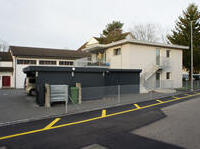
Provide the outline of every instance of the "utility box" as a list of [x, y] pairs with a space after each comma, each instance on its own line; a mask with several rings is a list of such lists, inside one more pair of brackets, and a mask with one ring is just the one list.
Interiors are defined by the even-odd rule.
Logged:
[[60, 101], [68, 102], [68, 85], [50, 85], [50, 103], [57, 102], [62, 102]]
[[70, 89], [71, 95], [71, 99], [74, 104], [78, 104], [79, 98], [79, 88], [77, 87], [71, 87]]

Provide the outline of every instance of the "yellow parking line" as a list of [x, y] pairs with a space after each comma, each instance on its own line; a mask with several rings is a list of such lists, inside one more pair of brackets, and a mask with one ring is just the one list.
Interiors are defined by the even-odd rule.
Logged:
[[137, 104], [134, 104], [134, 106], [138, 109], [142, 108]]
[[160, 103], [164, 103], [164, 102], [160, 100], [155, 100]]
[[176, 99], [182, 99], [180, 98], [175, 96], [171, 96]]
[[50, 128], [62, 118], [56, 118], [56, 119], [52, 121], [49, 125], [48, 125], [43, 129], [49, 129]]
[[184, 95], [190, 96], [194, 95], [192, 94], [186, 94]]
[[[90, 119], [82, 120], [81, 121], [77, 121], [77, 122], [71, 122], [71, 123], [61, 124], [61, 125], [53, 126], [58, 120], [55, 122], [56, 119], [51, 123], [47, 126], [45, 128], [39, 129], [38, 130], [28, 131], [28, 132], [17, 133], [18, 134], [8, 135], [8, 136], [0, 137], [0, 140], [9, 139], [9, 138], [17, 137], [17, 136], [23, 136], [23, 135], [27, 135], [28, 134], [38, 133], [38, 132], [47, 131], [47, 130], [56, 129], [56, 128], [66, 127], [66, 126], [76, 125], [76, 124], [81, 124], [82, 123], [90, 122], [90, 121], [98, 120], [98, 119], [106, 118], [106, 117], [116, 116], [116, 115], [120, 115], [120, 114], [128, 113], [128, 112], [136, 111], [136, 110], [145, 109], [146, 108], [152, 107], [157, 105], [160, 105], [165, 103], [169, 103], [169, 102], [177, 101], [177, 100], [183, 99], [189, 97], [189, 96], [184, 96], [185, 97], [177, 98], [176, 96], [175, 99], [169, 100], [168, 101], [162, 101], [162, 103], [161, 102], [155, 103], [155, 104], [147, 105], [147, 106], [140, 107], [138, 104], [134, 104], [137, 108], [114, 113], [108, 115], [104, 115], [103, 117], [101, 116], [100, 117], [95, 117]], [[194, 94], [190, 96], [195, 96], [195, 95], [199, 95], [200, 93], [197, 94]], [[50, 124], [53, 124], [53, 125], [50, 126]], [[54, 121], [55, 123], [53, 124]], [[49, 128], [47, 129], [47, 128]], [[49, 126], [49, 127], [48, 127]]]

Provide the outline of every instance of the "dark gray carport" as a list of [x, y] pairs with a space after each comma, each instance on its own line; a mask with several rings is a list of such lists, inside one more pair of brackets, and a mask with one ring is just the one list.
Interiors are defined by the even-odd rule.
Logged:
[[[25, 68], [24, 69], [24, 73], [26, 73], [28, 77], [29, 76], [31, 75], [36, 76], [36, 93], [37, 91], [36, 102], [41, 106], [45, 105], [44, 104], [45, 94], [45, 83], [58, 85], [59, 84], [67, 84], [70, 86], [75, 86], [76, 83], [81, 83], [82, 88], [83, 87], [97, 87], [104, 86], [125, 85], [135, 85], [134, 90], [134, 92], [139, 92], [140, 76], [141, 69], [119, 69], [99, 68], [77, 67], [58, 67], [36, 66], [30, 66]], [[84, 92], [83, 95], [87, 95]]]

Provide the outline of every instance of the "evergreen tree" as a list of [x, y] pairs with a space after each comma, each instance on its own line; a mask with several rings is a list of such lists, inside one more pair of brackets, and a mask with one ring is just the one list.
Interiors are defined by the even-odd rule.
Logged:
[[[175, 29], [172, 30], [172, 34], [171, 35], [167, 35], [167, 37], [172, 44], [175, 44], [189, 46], [191, 47], [191, 23], [192, 20], [193, 35], [193, 39], [194, 65], [194, 73], [199, 73], [200, 71], [200, 11], [198, 10], [198, 6], [194, 4], [190, 4], [185, 11], [184, 10], [182, 16], [179, 16], [175, 26]], [[191, 62], [191, 48], [190, 49], [190, 50], [184, 50], [183, 53], [183, 64], [187, 71], [188, 70], [190, 73]]]
[[123, 39], [124, 37], [122, 33], [122, 31], [123, 23], [122, 23], [119, 21], [114, 21], [111, 23], [107, 24], [105, 29], [103, 30], [103, 34], [102, 32], [100, 39], [99, 37], [99, 42], [103, 44], [107, 44], [113, 42], [113, 41], [117, 41]]

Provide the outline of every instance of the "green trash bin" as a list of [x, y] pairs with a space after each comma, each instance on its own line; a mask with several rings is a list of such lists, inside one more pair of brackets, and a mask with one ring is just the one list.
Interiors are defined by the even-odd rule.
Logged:
[[71, 99], [74, 104], [77, 104], [78, 102], [79, 92], [79, 88], [77, 87], [72, 87], [70, 88], [71, 92]]

